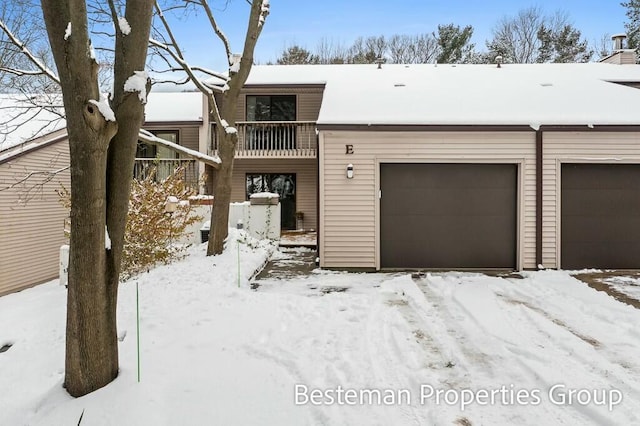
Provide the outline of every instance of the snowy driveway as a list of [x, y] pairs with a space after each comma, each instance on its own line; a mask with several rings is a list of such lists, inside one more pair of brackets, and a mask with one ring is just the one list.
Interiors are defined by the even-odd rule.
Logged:
[[[301, 360], [275, 345], [263, 350], [262, 356], [288, 360], [288, 371], [306, 387], [299, 388], [296, 397], [308, 407], [319, 424], [377, 424], [488, 424], [575, 425], [640, 424], [640, 352], [639, 311], [587, 286], [564, 272], [543, 271], [523, 274], [524, 278], [500, 278], [468, 273], [427, 274], [417, 279], [405, 274], [355, 274], [319, 272], [306, 279], [263, 282], [259, 291], [304, 295], [313, 300], [324, 299], [315, 309], [302, 308], [290, 320], [302, 322], [306, 337], [299, 336], [299, 347], [309, 350]], [[338, 387], [354, 390], [355, 398], [362, 397], [362, 390], [377, 389], [388, 395], [390, 404], [369, 404], [369, 398], [349, 407]], [[311, 405], [312, 389], [317, 389], [319, 405]]]
[[[186, 260], [154, 269], [121, 286], [118, 311], [120, 374], [113, 383], [82, 398], [72, 399], [63, 391], [65, 289], [54, 282], [0, 298], [0, 347], [11, 345], [0, 357], [0, 424], [39, 425], [77, 424], [84, 411], [82, 425], [426, 425], [640, 425], [640, 311], [591, 288], [565, 272], [551, 271], [524, 273], [522, 280], [467, 273], [428, 274], [415, 280], [410, 274], [362, 274], [324, 271], [260, 280], [258, 290], [251, 290], [250, 277], [275, 250], [270, 245], [232, 236], [241, 240], [219, 256], [206, 258], [204, 245], [195, 248]], [[137, 382], [135, 282], [140, 288], [141, 382]], [[284, 263], [296, 264], [295, 256], [275, 252]]]

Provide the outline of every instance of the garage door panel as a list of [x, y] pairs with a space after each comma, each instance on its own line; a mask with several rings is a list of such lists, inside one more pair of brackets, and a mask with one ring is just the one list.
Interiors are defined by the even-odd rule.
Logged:
[[514, 268], [516, 255], [515, 243], [516, 221], [517, 166], [508, 164], [381, 164], [381, 267], [432, 268]]
[[561, 266], [566, 269], [601, 268], [640, 269], [640, 165], [634, 164], [563, 164], [561, 182]]
[[599, 189], [592, 190], [580, 188], [582, 189], [563, 189], [563, 200], [565, 200], [566, 215], [575, 216], [586, 214], [596, 216], [616, 217], [635, 208], [636, 202], [633, 195], [630, 196], [628, 188], [627, 190], [617, 188], [611, 189]]
[[[583, 243], [594, 242], [611, 242], [613, 243], [618, 242], [633, 241], [637, 238], [629, 232], [625, 218], [620, 216], [572, 216], [571, 220], [567, 220], [563, 225], [564, 231], [567, 235], [571, 235], [570, 240], [568, 237], [567, 242]], [[589, 231], [590, 230], [605, 229], [607, 232], [601, 232]]]

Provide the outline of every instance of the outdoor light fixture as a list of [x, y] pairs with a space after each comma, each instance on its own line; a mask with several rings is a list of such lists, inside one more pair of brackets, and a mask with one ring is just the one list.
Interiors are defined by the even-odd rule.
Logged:
[[348, 179], [353, 179], [354, 175], [354, 171], [353, 164], [348, 164], [347, 167], [346, 175]]

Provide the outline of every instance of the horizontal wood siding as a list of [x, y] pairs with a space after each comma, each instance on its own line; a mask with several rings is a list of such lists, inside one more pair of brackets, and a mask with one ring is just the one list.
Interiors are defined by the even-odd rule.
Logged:
[[[521, 162], [523, 166], [521, 172], [523, 182], [519, 188], [520, 209], [519, 228], [519, 265], [525, 268], [535, 268], [535, 189], [535, 132], [371, 132], [327, 131], [320, 133], [321, 203], [321, 266], [333, 268], [377, 268], [376, 239], [379, 225], [377, 196], [379, 184], [379, 163], [390, 162], [486, 162]], [[346, 179], [346, 167], [350, 162], [354, 167], [354, 179]], [[353, 145], [353, 154], [345, 155], [347, 144]]]
[[304, 229], [317, 229], [317, 163], [315, 159], [267, 160], [246, 160], [235, 160], [232, 181], [232, 202], [239, 202], [246, 201], [246, 173], [296, 173], [296, 210], [304, 213]]
[[316, 121], [319, 113], [322, 100], [323, 92], [322, 88], [315, 87], [313, 88], [258, 88], [244, 89], [239, 99], [237, 106], [236, 121], [246, 121], [246, 95], [297, 95], [297, 112], [296, 121]]
[[640, 133], [626, 132], [544, 132], [543, 137], [544, 150], [543, 175], [543, 266], [550, 268], [560, 268], [560, 231], [559, 227], [560, 209], [560, 170], [562, 162], [573, 163], [640, 163]]
[[[59, 247], [68, 241], [64, 236], [64, 221], [68, 216], [68, 211], [60, 205], [57, 190], [61, 189], [61, 184], [70, 189], [70, 174], [68, 170], [57, 174], [50, 182], [42, 184], [42, 176], [34, 176], [24, 183], [7, 190], [0, 191], [0, 295], [20, 290], [58, 277], [59, 267]], [[56, 170], [69, 165], [68, 142], [64, 140], [20, 156], [0, 166], [0, 187], [4, 188], [14, 184], [31, 172]], [[30, 193], [25, 190], [31, 188]]]
[[159, 131], [178, 131], [178, 143], [182, 146], [196, 151], [200, 151], [199, 135], [200, 131], [200, 125], [196, 124], [194, 125], [186, 126], [168, 125], [164, 125], [144, 126], [145, 130], [152, 132]]

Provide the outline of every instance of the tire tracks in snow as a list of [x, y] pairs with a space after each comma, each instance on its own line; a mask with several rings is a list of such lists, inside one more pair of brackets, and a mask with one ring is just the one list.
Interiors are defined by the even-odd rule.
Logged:
[[[426, 303], [421, 309], [428, 307], [435, 313], [426, 317], [439, 317], [449, 324], [455, 324], [453, 332], [450, 326], [445, 328], [450, 337], [448, 344], [440, 335], [440, 340], [451, 350], [451, 343], [460, 345], [452, 351], [460, 353], [460, 361], [477, 375], [479, 369], [488, 374], [484, 377], [470, 379], [471, 386], [500, 381], [504, 384], [517, 382], [545, 391], [555, 384], [570, 380], [604, 388], [615, 387], [629, 394], [637, 396], [636, 384], [630, 384], [613, 364], [605, 357], [594, 357], [601, 345], [598, 340], [569, 326], [564, 322], [540, 308], [508, 299], [500, 295], [496, 290], [515, 285], [504, 279], [466, 274], [447, 273], [441, 276], [428, 274], [425, 278], [417, 280], [416, 284], [424, 294]], [[546, 403], [535, 408], [539, 411], [545, 411], [548, 416], [572, 423], [610, 424], [611, 420], [594, 406], [572, 405], [573, 410], [561, 410]], [[627, 418], [636, 416], [631, 412], [626, 412]], [[478, 339], [476, 335], [482, 335], [485, 339]], [[465, 386], [464, 381], [457, 386]]]

